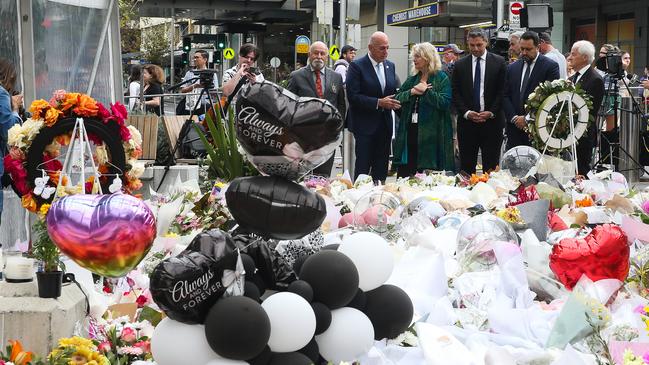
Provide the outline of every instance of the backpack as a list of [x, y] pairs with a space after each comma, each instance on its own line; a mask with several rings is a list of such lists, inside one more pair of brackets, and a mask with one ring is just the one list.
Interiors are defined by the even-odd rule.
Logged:
[[205, 157], [208, 154], [204, 144], [194, 126], [198, 127], [204, 135], [206, 135], [206, 131], [202, 124], [187, 120], [183, 125], [179, 134], [179, 136], [183, 136], [179, 143], [179, 149], [181, 158], [193, 159]]

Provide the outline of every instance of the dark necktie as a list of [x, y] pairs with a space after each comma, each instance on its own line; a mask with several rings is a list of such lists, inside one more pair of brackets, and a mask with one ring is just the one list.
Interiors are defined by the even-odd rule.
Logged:
[[323, 93], [322, 82], [320, 74], [320, 70], [315, 70], [316, 82], [316, 93], [318, 97], [319, 98], [323, 98]]
[[575, 84], [576, 84], [579, 77], [580, 73], [577, 71], [571, 78], [572, 83]]
[[481, 58], [476, 58], [476, 62], [473, 85], [473, 91], [474, 111], [481, 111], [480, 100], [481, 78]]
[[524, 97], [523, 96], [527, 88], [531, 71], [532, 61], [528, 61], [527, 63], [527, 67], [524, 75], [523, 80], [521, 87], [520, 94], [521, 100], [524, 101]]

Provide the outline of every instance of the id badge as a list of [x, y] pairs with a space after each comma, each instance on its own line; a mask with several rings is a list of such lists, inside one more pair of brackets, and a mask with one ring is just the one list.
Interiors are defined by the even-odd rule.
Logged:
[[416, 112], [412, 114], [412, 119], [411, 119], [413, 124], [417, 124], [418, 122], [418, 113]]

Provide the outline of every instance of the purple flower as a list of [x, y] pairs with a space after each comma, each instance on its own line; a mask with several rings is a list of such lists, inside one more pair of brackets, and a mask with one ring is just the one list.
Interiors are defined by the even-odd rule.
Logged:
[[638, 305], [638, 306], [634, 308], [633, 312], [639, 314], [644, 315], [645, 313], [644, 306], [642, 305]]
[[642, 208], [645, 213], [649, 214], [649, 200], [648, 200], [644, 202], [643, 201], [641, 208], [642, 206]]
[[643, 360], [645, 364], [649, 364], [649, 352], [646, 352], [643, 356]]

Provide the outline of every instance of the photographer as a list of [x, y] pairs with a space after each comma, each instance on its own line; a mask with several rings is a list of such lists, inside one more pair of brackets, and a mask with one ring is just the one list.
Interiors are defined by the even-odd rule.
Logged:
[[224, 71], [223, 80], [223, 96], [229, 97], [237, 91], [237, 86], [242, 79], [246, 78], [248, 82], [262, 82], [264, 79], [263, 75], [257, 70], [253, 66], [259, 55], [257, 47], [254, 44], [246, 43], [239, 48], [239, 60], [238, 64], [231, 68]]
[[[199, 73], [197, 71], [207, 70], [208, 54], [205, 50], [198, 50], [194, 53], [193, 57], [195, 68], [192, 70], [187, 71], [182, 81], [185, 81], [199, 77]], [[194, 110], [196, 114], [204, 114], [209, 104], [208, 96], [205, 93], [199, 102], [199, 95], [188, 95], [186, 98], [185, 107], [188, 115], [190, 110]], [[200, 93], [204, 86], [198, 78], [194, 82], [180, 89], [182, 93], [192, 93], [196, 94]], [[212, 84], [208, 85], [215, 90], [218, 88], [218, 79], [216, 73], [211, 76], [212, 80]]]

